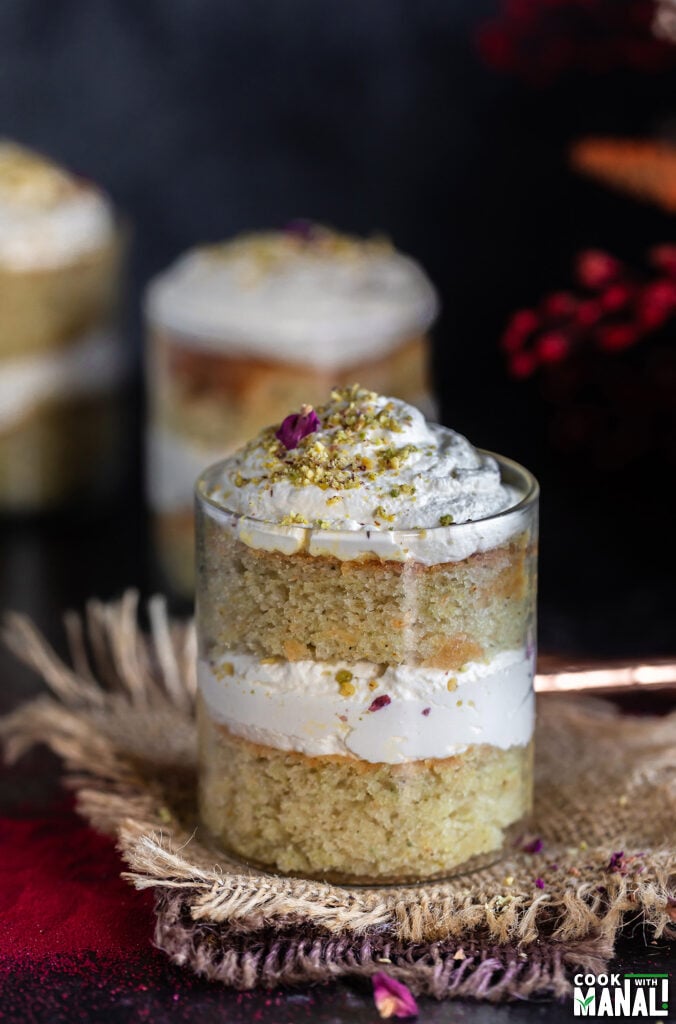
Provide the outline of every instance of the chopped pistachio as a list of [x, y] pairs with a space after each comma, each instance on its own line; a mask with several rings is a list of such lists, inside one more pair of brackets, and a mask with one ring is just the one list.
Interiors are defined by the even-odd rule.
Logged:
[[280, 521], [280, 525], [308, 525], [308, 520], [298, 513], [290, 513], [282, 518]]
[[449, 514], [445, 514], [439, 517], [439, 524], [444, 527], [453, 524], [454, 520], [453, 515]]

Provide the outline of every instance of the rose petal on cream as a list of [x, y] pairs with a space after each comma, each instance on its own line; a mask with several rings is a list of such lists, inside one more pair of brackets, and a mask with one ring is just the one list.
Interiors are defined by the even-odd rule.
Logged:
[[288, 416], [283, 420], [275, 435], [287, 450], [295, 449], [302, 439], [317, 430], [320, 425], [319, 418], [311, 405], [303, 405], [299, 414], [295, 413]]

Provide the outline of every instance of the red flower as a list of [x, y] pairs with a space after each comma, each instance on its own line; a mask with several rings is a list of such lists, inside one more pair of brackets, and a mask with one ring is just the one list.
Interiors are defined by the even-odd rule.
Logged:
[[587, 250], [579, 254], [576, 263], [576, 275], [581, 284], [586, 288], [593, 290], [603, 289], [618, 278], [622, 270], [622, 266], [620, 262], [609, 254], [599, 250]]
[[506, 355], [509, 375], [520, 381], [537, 373], [552, 373], [555, 366], [587, 350], [615, 353], [631, 347], [676, 318], [676, 246], [662, 244], [649, 252], [647, 273], [634, 271], [613, 256], [600, 250], [590, 250], [580, 253], [575, 262], [575, 276], [580, 289], [579, 294], [557, 291], [545, 296], [536, 308], [518, 310], [509, 321], [499, 344]]
[[522, 379], [532, 375], [537, 367], [537, 360], [535, 355], [532, 351], [517, 352], [510, 361], [509, 366], [510, 372], [512, 376], [518, 379]]
[[536, 84], [547, 84], [565, 73], [586, 72], [597, 76], [616, 69], [629, 69], [652, 73], [674, 66], [674, 51], [666, 41], [656, 38], [652, 32], [654, 6], [651, 0], [520, 0], [502, 0], [498, 15], [480, 27], [478, 38], [479, 51], [486, 62], [498, 71], [512, 74]]
[[570, 348], [570, 342], [562, 333], [553, 331], [548, 333], [541, 335], [537, 342], [536, 350], [540, 360], [543, 362], [557, 362], [565, 358]]

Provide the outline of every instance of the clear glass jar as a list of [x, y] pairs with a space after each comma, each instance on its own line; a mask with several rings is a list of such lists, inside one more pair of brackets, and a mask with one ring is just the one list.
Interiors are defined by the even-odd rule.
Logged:
[[121, 446], [121, 402], [130, 360], [120, 328], [121, 279], [126, 238], [124, 229], [119, 229], [99, 248], [51, 266], [33, 268], [8, 265], [0, 261], [0, 513], [34, 513], [111, 493], [119, 477]]
[[[270, 525], [236, 515], [210, 497], [221, 470], [215, 465], [197, 483], [197, 600], [201, 819], [211, 835], [223, 848], [250, 864], [283, 873], [356, 884], [396, 883], [446, 877], [496, 860], [514, 832], [524, 830], [532, 799], [538, 484], [525, 469], [497, 456], [504, 484], [517, 488], [520, 502], [493, 518], [421, 531], [345, 532]], [[438, 541], [446, 561], [417, 560], [416, 552]]]

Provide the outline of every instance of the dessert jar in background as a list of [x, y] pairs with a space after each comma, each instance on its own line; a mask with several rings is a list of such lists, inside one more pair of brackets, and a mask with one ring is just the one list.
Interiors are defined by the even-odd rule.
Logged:
[[304, 224], [293, 230], [247, 235], [221, 245], [206, 246], [190, 252], [148, 286], [145, 307], [148, 330], [147, 358], [148, 422], [147, 464], [148, 492], [160, 560], [168, 580], [177, 591], [192, 595], [194, 584], [193, 490], [196, 478], [205, 467], [239, 447], [265, 425], [282, 418], [290, 407], [321, 400], [333, 385], [360, 382], [430, 409], [427, 373], [427, 331], [437, 312], [437, 296], [420, 266], [384, 241], [347, 237], [318, 226]]
[[98, 188], [67, 173], [48, 160], [11, 142], [0, 140], [0, 512], [38, 512], [108, 490], [120, 452], [120, 396], [129, 361], [118, 329], [122, 240], [110, 201]]
[[239, 453], [204, 472], [197, 486], [197, 599], [201, 817], [209, 833], [231, 854], [274, 871], [350, 883], [395, 883], [442, 877], [479, 867], [498, 858], [515, 833], [525, 830], [532, 800], [536, 568], [538, 486], [529, 472], [508, 460], [476, 450], [460, 434], [426, 422], [413, 407], [357, 389], [343, 389], [317, 411], [307, 409], [262, 434]]

